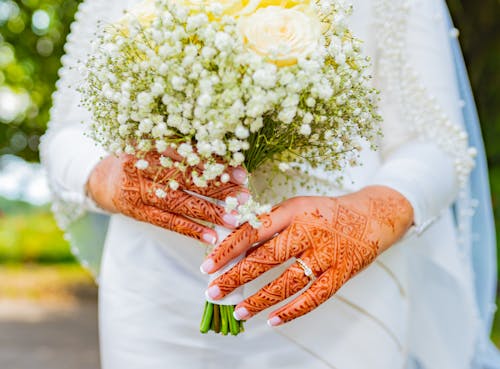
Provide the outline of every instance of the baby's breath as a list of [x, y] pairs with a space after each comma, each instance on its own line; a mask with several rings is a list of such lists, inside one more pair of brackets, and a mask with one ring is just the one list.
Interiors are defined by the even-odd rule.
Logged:
[[[81, 88], [83, 103], [93, 114], [93, 137], [111, 152], [133, 154], [138, 157], [137, 167], [144, 170], [149, 164], [143, 159], [145, 152], [156, 149], [160, 154], [169, 148], [176, 149], [183, 159], [180, 165], [165, 157], [160, 158], [161, 166], [169, 168], [174, 165], [182, 172], [191, 174], [190, 182], [203, 188], [211, 181], [219, 178], [222, 183], [228, 182], [227, 167], [242, 165], [251, 173], [267, 162], [276, 161], [280, 170], [287, 171], [291, 164], [309, 164], [303, 167], [323, 166], [326, 170], [338, 171], [358, 162], [361, 139], [374, 143], [378, 135], [380, 118], [377, 113], [377, 91], [371, 87], [367, 70], [369, 63], [361, 51], [361, 42], [353, 37], [346, 24], [350, 9], [337, 1], [312, 1], [309, 5], [324, 25], [317, 47], [308, 54], [300, 56], [295, 63], [279, 66], [271, 61], [272, 55], [260, 55], [246, 46], [238, 27], [239, 17], [227, 15], [220, 17], [215, 5], [205, 11], [194, 10], [171, 0], [158, 0], [155, 4], [156, 15], [147, 17], [148, 22], [128, 14], [125, 20], [110, 27], [95, 40], [94, 52], [86, 62], [87, 77]], [[241, 221], [258, 222], [249, 213], [257, 214], [261, 209], [251, 202], [244, 209]], [[203, 171], [185, 169], [196, 167], [204, 162]], [[178, 182], [170, 181], [169, 187], [176, 190]]]

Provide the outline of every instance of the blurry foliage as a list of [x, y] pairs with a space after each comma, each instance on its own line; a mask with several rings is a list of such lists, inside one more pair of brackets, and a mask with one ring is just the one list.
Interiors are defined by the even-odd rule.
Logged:
[[38, 145], [39, 137], [45, 130], [51, 104], [51, 96], [55, 83], [66, 36], [79, 0], [0, 0], [0, 87], [0, 112], [0, 155], [10, 153], [32, 160], [38, 160]]
[[38, 207], [19, 201], [13, 201], [0, 198], [0, 264], [7, 263], [63, 263], [74, 262], [74, 258], [70, 251], [68, 243], [64, 240], [62, 232], [58, 228], [48, 207]]
[[[481, 120], [481, 124], [490, 168], [490, 178], [497, 233], [497, 244], [500, 244], [500, 112], [500, 5], [500, 0], [449, 0], [448, 2], [456, 25], [461, 31], [460, 39], [463, 49]], [[500, 251], [497, 256], [500, 264]]]
[[500, 166], [500, 145], [498, 145], [500, 138], [500, 91], [500, 0], [481, 0], [480, 2], [472, 0], [448, 0], [456, 26], [462, 31], [460, 39], [463, 49], [481, 120], [484, 138], [488, 153], [489, 163], [494, 166]]

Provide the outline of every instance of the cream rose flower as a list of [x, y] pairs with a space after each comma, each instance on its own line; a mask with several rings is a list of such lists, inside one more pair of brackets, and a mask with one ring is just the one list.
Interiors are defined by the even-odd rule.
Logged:
[[296, 64], [299, 58], [309, 55], [316, 49], [321, 38], [321, 24], [317, 16], [311, 12], [305, 12], [296, 7], [292, 8], [286, 8], [275, 6], [268, 7], [259, 9], [254, 13], [241, 18], [239, 22], [239, 29], [247, 46], [256, 53], [267, 58], [271, 61], [279, 66], [283, 66]]

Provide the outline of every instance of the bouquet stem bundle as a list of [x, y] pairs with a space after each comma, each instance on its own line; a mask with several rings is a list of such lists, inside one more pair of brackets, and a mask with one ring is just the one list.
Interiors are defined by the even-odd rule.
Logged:
[[244, 332], [244, 321], [239, 321], [235, 319], [233, 315], [235, 306], [233, 305], [218, 305], [208, 301], [206, 301], [204, 310], [200, 327], [200, 332], [204, 334], [208, 333], [210, 331], [224, 335], [232, 334], [234, 337], [240, 333]]

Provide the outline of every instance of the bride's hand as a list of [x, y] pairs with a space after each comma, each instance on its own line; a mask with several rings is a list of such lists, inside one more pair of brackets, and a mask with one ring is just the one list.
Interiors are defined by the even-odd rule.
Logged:
[[[381, 253], [401, 238], [413, 223], [413, 210], [409, 202], [399, 193], [386, 187], [372, 186], [352, 194], [336, 198], [326, 197], [299, 197], [288, 200], [279, 205], [269, 214], [262, 217], [262, 226], [257, 230], [245, 224], [231, 234], [202, 264], [202, 270], [209, 273], [215, 272], [233, 258], [249, 250], [248, 255], [229, 271], [213, 281], [206, 292], [214, 300], [222, 298], [239, 286], [248, 283], [272, 268], [295, 257], [302, 259], [304, 266], [296, 261], [279, 277], [236, 306], [235, 317], [246, 320], [265, 309], [279, 303], [303, 289], [313, 279], [308, 289], [289, 303], [269, 315], [269, 324], [275, 326], [288, 322], [311, 311], [331, 297], [348, 280], [368, 265]], [[309, 268], [312, 274], [309, 278], [306, 274]], [[257, 247], [251, 248], [257, 242]]]
[[[228, 183], [217, 185], [209, 183], [208, 187], [202, 188], [186, 183], [185, 179], [188, 175], [181, 173], [177, 168], [167, 169], [160, 165], [160, 155], [155, 152], [150, 152], [145, 159], [150, 163], [146, 169], [138, 169], [136, 165], [137, 159], [131, 155], [109, 156], [102, 160], [95, 168], [91, 174], [87, 185], [87, 192], [100, 207], [112, 213], [121, 213], [141, 221], [149, 223], [213, 244], [217, 242], [217, 235], [215, 231], [198, 223], [194, 219], [201, 220], [231, 228], [235, 228], [238, 220], [233, 215], [225, 213], [224, 208], [211, 202], [189, 194], [182, 190], [187, 190], [209, 198], [224, 200], [229, 196], [237, 197], [240, 202], [245, 202], [248, 197], [248, 191], [243, 185], [246, 180], [246, 172], [240, 168], [231, 169], [231, 179]], [[176, 180], [179, 184], [178, 190], [171, 190], [168, 185], [168, 180]], [[162, 155], [167, 155], [173, 160], [179, 160], [178, 153], [171, 151]], [[156, 192], [160, 188], [164, 193], [164, 198], [157, 197]]]

